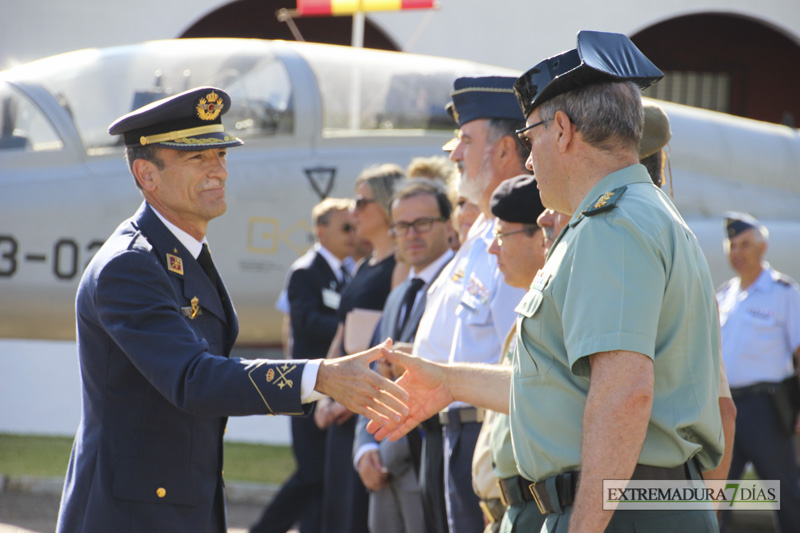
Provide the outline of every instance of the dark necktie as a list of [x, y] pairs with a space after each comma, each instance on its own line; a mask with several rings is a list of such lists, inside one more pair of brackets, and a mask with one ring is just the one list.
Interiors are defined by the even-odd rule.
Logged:
[[216, 288], [218, 275], [209, 251], [208, 245], [204, 243], [201, 251], [197, 259], [198, 262], [214, 285]]
[[338, 283], [338, 292], [341, 292], [346, 285], [348, 284], [351, 279], [350, 273], [345, 265], [341, 265], [341, 269], [340, 274], [341, 274], [341, 278]]
[[404, 295], [402, 304], [399, 315], [394, 338], [398, 339], [410, 317], [417, 294], [419, 291], [426, 283], [420, 278], [413, 278], [409, 284]]

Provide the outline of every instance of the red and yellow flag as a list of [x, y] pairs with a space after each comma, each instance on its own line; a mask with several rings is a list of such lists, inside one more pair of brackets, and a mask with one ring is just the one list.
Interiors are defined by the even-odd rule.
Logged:
[[297, 0], [297, 12], [299, 16], [327, 16], [350, 15], [357, 12], [386, 11], [416, 9], [429, 9], [434, 7], [435, 0]]

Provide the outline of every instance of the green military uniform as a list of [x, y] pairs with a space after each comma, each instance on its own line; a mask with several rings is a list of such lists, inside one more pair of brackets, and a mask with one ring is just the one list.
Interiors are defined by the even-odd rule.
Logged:
[[[513, 450], [509, 421], [509, 416], [503, 413], [497, 412], [493, 413], [490, 442], [490, 447], [493, 470], [498, 480], [513, 478], [519, 476]], [[500, 526], [500, 533], [525, 532], [538, 532], [542, 527], [545, 517], [532, 500], [524, 501], [510, 502]], [[507, 344], [507, 350], [504, 354], [502, 364], [511, 364], [516, 343], [516, 338]], [[510, 334], [515, 334], [515, 328]]]
[[560, 473], [581, 470], [582, 421], [590, 380], [589, 354], [623, 349], [643, 354], [654, 360], [655, 383], [652, 413], [638, 463], [672, 468], [695, 457], [704, 471], [718, 465], [723, 451], [723, 437], [718, 405], [719, 364], [719, 322], [709, 270], [696, 239], [668, 197], [652, 183], [643, 165], [634, 165], [608, 175], [591, 190], [553, 246], [544, 267], [537, 275], [529, 291], [518, 306], [518, 340], [513, 363], [510, 425], [517, 465], [522, 476], [538, 482]]

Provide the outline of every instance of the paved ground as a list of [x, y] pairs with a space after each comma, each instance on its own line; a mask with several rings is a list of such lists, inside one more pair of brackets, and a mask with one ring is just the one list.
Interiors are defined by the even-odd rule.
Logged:
[[[12, 482], [0, 483], [0, 533], [52, 533], [55, 529], [60, 494], [60, 480], [12, 480]], [[265, 505], [273, 495], [276, 487], [253, 484], [230, 484], [228, 498], [228, 533], [247, 533], [248, 529], [260, 515]], [[770, 533], [774, 531], [769, 513], [761, 512], [741, 512], [735, 515], [728, 533]]]

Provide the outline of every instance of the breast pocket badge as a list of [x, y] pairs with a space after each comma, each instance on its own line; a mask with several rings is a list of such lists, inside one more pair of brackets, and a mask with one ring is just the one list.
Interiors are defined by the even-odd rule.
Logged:
[[195, 295], [190, 301], [190, 306], [181, 308], [182, 313], [191, 320], [203, 313], [199, 305], [199, 300]]

